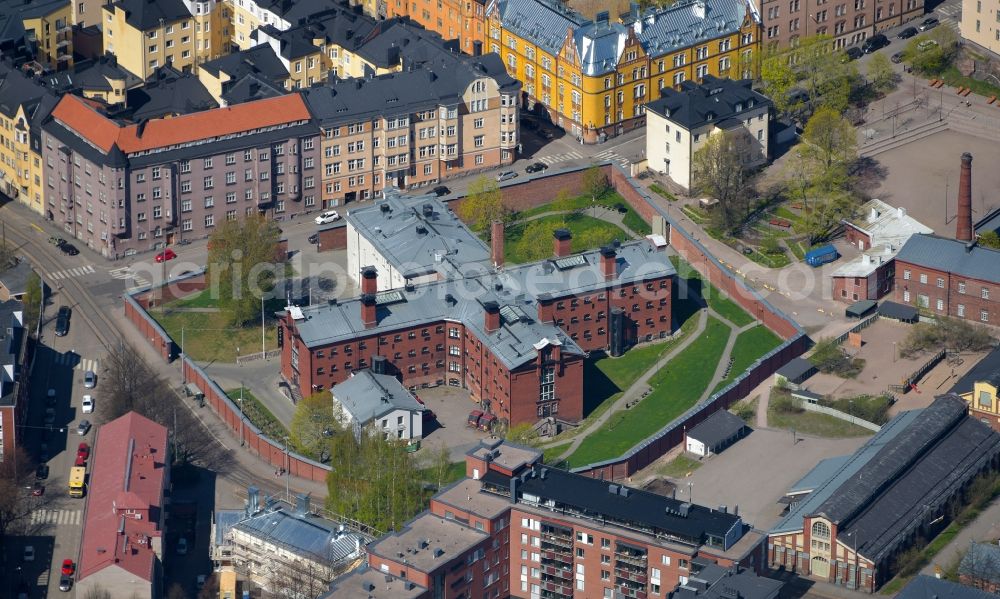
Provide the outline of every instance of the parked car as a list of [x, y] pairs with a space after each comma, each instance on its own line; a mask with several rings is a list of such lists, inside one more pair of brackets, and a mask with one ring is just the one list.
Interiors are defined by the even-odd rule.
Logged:
[[939, 25], [940, 21], [934, 17], [929, 17], [922, 21], [917, 28], [921, 31], [927, 31]]
[[864, 55], [861, 49], [855, 46], [846, 49], [843, 57], [842, 62], [847, 62], [859, 59]]
[[335, 210], [330, 210], [322, 213], [315, 217], [315, 223], [318, 225], [322, 225], [332, 223], [340, 219], [339, 213]]
[[319, 240], [318, 233], [314, 233], [307, 238], [307, 242], [311, 244], [318, 244]]
[[628, 212], [628, 208], [625, 204], [621, 203], [617, 203], [615, 206], [615, 209], [618, 213], [623, 214], [627, 214]]
[[900, 39], [908, 39], [915, 36], [920, 32], [914, 27], [907, 27], [900, 32], [897, 36]]
[[78, 447], [77, 455], [85, 458], [85, 459], [89, 458], [90, 450], [89, 445], [85, 442], [81, 442]]
[[68, 333], [70, 325], [70, 320], [72, 312], [70, 308], [66, 306], [61, 306], [58, 311], [55, 330], [56, 336], [64, 336]]
[[46, 464], [41, 464], [37, 466], [35, 476], [37, 480], [44, 480], [48, 478], [49, 474], [49, 466]]
[[862, 46], [862, 51], [868, 54], [872, 53], [890, 44], [890, 42], [884, 34], [876, 34], [865, 40]]
[[77, 467], [85, 467], [86, 465], [86, 460], [85, 456], [77, 455], [74, 461], [74, 466]]
[[188, 540], [184, 537], [180, 537], [175, 547], [176, 554], [182, 556], [188, 554]]
[[23, 561], [28, 562], [33, 562], [35, 558], [35, 548], [31, 545], [25, 545], [23, 552]]
[[55, 236], [51, 236], [47, 239], [49, 243], [56, 246], [60, 246], [65, 243], [65, 239]]
[[31, 495], [37, 497], [43, 496], [45, 491], [45, 487], [43, 483], [37, 481], [32, 484], [31, 490]]
[[513, 171], [501, 171], [497, 176], [497, 182], [501, 182], [512, 179], [517, 177], [517, 173]]
[[432, 190], [435, 195], [439, 197], [442, 197], [451, 193], [450, 189], [446, 186], [441, 185], [436, 187]]
[[173, 259], [177, 257], [175, 251], [168, 247], [164, 251], [157, 254], [154, 259], [156, 263], [162, 263]]
[[97, 380], [96, 373], [91, 370], [87, 370], [84, 374], [84, 387], [90, 389], [95, 388]]
[[94, 409], [94, 397], [88, 394], [83, 396], [81, 404], [82, 408], [82, 413], [87, 414], [93, 413]]
[[65, 576], [72, 576], [75, 572], [75, 565], [72, 559], [68, 558], [63, 560], [61, 568], [61, 574]]
[[59, 586], [59, 591], [67, 592], [71, 590], [73, 585], [73, 578], [70, 576], [61, 576]]
[[61, 251], [65, 254], [71, 256], [75, 256], [79, 254], [79, 250], [73, 245], [69, 243], [65, 242], [58, 246]]
[[548, 165], [542, 162], [536, 162], [526, 167], [525, 172], [530, 174], [535, 173], [542, 172], [548, 168]]
[[904, 57], [905, 53], [901, 51], [893, 54], [890, 59], [892, 63], [898, 64], [902, 62]]
[[478, 428], [479, 422], [484, 413], [480, 410], [472, 410], [469, 415], [467, 419], [467, 426], [471, 428]]
[[917, 44], [917, 48], [920, 52], [924, 52], [938, 45], [937, 41], [930, 39], [925, 40], [921, 41]]
[[79, 436], [83, 436], [87, 434], [91, 427], [91, 423], [87, 420], [81, 420], [79, 423], [76, 431]]

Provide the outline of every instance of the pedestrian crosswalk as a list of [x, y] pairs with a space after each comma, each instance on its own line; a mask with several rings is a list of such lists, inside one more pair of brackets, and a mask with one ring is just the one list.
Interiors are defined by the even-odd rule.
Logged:
[[56, 365], [70, 368], [76, 370], [98, 372], [99, 361], [94, 359], [86, 359], [73, 352], [55, 353], [54, 361]]
[[544, 163], [549, 166], [559, 163], [574, 160], [580, 160], [585, 157], [578, 151], [570, 151], [563, 153], [545, 156], [538, 158], [537, 161]]
[[79, 526], [82, 520], [82, 510], [78, 509], [41, 509], [31, 512], [31, 525], [46, 525], [50, 524], [64, 526], [64, 525]]
[[942, 24], [952, 26], [957, 26], [961, 16], [961, 5], [948, 5], [940, 6], [937, 10], [940, 16], [940, 20]]
[[628, 159], [618, 155], [612, 148], [607, 150], [604, 150], [595, 154], [595, 158], [601, 161], [611, 161], [616, 163], [623, 168], [627, 168], [630, 162]]
[[52, 280], [58, 280], [83, 276], [95, 272], [95, 267], [92, 265], [85, 265], [85, 266], [62, 270], [48, 273], [48, 277]]
[[142, 276], [136, 274], [131, 268], [126, 266], [110, 270], [109, 274], [113, 279], [126, 280], [131, 282], [133, 287], [143, 287], [150, 284], [150, 280]]

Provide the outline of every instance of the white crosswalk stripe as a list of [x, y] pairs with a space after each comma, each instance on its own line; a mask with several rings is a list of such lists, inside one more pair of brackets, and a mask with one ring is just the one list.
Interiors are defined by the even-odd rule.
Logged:
[[82, 510], [78, 509], [43, 509], [32, 512], [31, 517], [31, 524], [36, 525], [46, 525], [50, 524], [63, 526], [67, 525], [76, 526], [80, 526], [82, 519]]
[[93, 265], [86, 265], [84, 266], [52, 272], [48, 274], [49, 278], [53, 280], [57, 280], [83, 276], [95, 272], [95, 269]]
[[57, 366], [68, 366], [75, 370], [86, 371], [88, 370], [97, 372], [99, 367], [99, 360], [93, 359], [81, 358], [78, 354], [71, 352], [55, 354], [54, 362]]
[[110, 270], [108, 273], [112, 278], [131, 282], [134, 287], [141, 287], [149, 285], [150, 283], [149, 279], [135, 274], [130, 267], [126, 266]]
[[613, 150], [608, 149], [595, 154], [595, 158], [602, 161], [611, 161], [616, 163], [624, 168], [628, 167], [630, 161], [626, 158], [619, 155]]
[[84, 358], [80, 360], [78, 364], [75, 367], [76, 370], [97, 372], [99, 364], [97, 360]]
[[573, 160], [578, 160], [583, 159], [583, 155], [577, 151], [571, 151], [564, 153], [540, 157], [536, 160], [550, 166], [551, 166], [557, 163]]

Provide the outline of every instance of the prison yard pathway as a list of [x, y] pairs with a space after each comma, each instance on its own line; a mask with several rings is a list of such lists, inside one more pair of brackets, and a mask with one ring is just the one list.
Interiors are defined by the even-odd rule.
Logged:
[[[710, 319], [728, 328], [728, 338], [717, 363], [712, 376], [691, 405], [695, 405], [711, 397], [719, 385], [739, 374], [731, 372], [730, 362], [734, 355], [733, 351], [741, 334], [762, 325], [755, 320], [742, 326], [736, 325], [709, 305], [699, 310], [697, 324], [694, 330], [679, 344], [665, 354], [628, 387], [609, 409], [576, 433], [574, 439], [567, 445], [563, 438], [548, 444], [548, 449], [557, 448], [563, 450], [552, 458], [556, 461], [569, 459], [572, 454], [577, 451], [590, 435], [596, 433], [621, 411], [629, 409], [651, 398], [642, 396], [647, 390], [651, 390], [650, 379], [662, 370], [668, 367], [670, 362], [696, 342], [706, 330]], [[641, 437], [633, 440], [632, 445], [641, 442]], [[609, 459], [617, 456], [608, 456], [604, 459]]]

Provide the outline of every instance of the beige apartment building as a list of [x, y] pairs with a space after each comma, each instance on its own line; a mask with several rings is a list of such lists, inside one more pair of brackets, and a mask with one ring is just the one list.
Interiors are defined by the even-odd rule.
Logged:
[[995, 55], [1000, 54], [1000, 0], [963, 0], [962, 7], [962, 19], [960, 25], [960, 34], [963, 39]]
[[876, 33], [922, 16], [924, 12], [924, 0], [761, 0], [761, 15], [763, 22], [763, 41], [766, 47], [786, 47], [794, 45], [798, 39], [819, 35], [828, 35], [833, 39], [835, 48], [843, 48], [859, 44]]
[[322, 159], [321, 186], [324, 206], [335, 206], [347, 202], [381, 196], [383, 188], [392, 187], [404, 189], [424, 186], [465, 173], [494, 168], [514, 161], [519, 137], [517, 98], [521, 84], [507, 75], [498, 57], [494, 55], [463, 59], [443, 51], [438, 60], [432, 60], [418, 69], [363, 79], [337, 81], [327, 86], [310, 88], [302, 93], [321, 130]]

